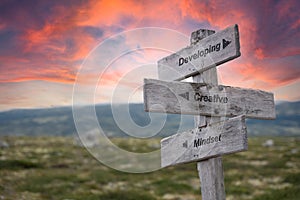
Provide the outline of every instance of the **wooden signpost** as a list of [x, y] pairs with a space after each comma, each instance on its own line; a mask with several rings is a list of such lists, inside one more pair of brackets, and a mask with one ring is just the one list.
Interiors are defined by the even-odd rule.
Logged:
[[181, 80], [190, 76], [195, 75], [216, 66], [240, 56], [240, 49], [238, 28], [237, 24], [214, 34], [201, 40], [193, 45], [187, 47], [173, 54], [158, 61], [158, 74], [160, 80]]
[[200, 83], [195, 83], [168, 81], [169, 82], [152, 79], [144, 79], [144, 91], [145, 95], [144, 106], [146, 111], [155, 112], [162, 112], [178, 114], [189, 114], [211, 116], [222, 116], [231, 117], [245, 114], [244, 115], [248, 118], [267, 119], [275, 119], [274, 99], [273, 94], [259, 90], [255, 90], [226, 86], [217, 86]]
[[[191, 162], [197, 162], [197, 166], [201, 183], [202, 200], [225, 200], [225, 190], [221, 155], [229, 154], [247, 150], [248, 146], [247, 141], [247, 134], [245, 122], [245, 118], [270, 119], [275, 119], [275, 114], [274, 97], [272, 93], [259, 90], [246, 89], [234, 87], [218, 85], [217, 77], [216, 66], [240, 56], [240, 52], [238, 26], [235, 25], [216, 33], [211, 30], [199, 30], [192, 33], [191, 41], [191, 45], [173, 54], [158, 61], [158, 66], [159, 80], [149, 79], [145, 79], [144, 84], [144, 102], [145, 110], [151, 112], [161, 112], [181, 114], [190, 114], [195, 115], [195, 124], [196, 128], [164, 138], [161, 142], [161, 165], [164, 167]], [[180, 82], [177, 81], [188, 77], [193, 76], [194, 83]], [[234, 117], [221, 121], [219, 117]]]
[[161, 166], [164, 167], [178, 164], [185, 163], [202, 160], [223, 155], [242, 151], [247, 150], [247, 135], [245, 121], [245, 116], [239, 116], [225, 121], [212, 124], [207, 127], [203, 128], [197, 128], [173, 135], [169, 137], [165, 138], [161, 141], [161, 149], [162, 161]]

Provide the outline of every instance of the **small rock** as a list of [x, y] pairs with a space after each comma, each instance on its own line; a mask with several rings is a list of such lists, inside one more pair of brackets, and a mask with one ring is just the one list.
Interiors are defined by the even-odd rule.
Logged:
[[298, 149], [292, 149], [291, 152], [293, 154], [297, 154], [298, 153]]
[[258, 179], [249, 179], [248, 182], [249, 183], [254, 186], [259, 187], [257, 186], [262, 186], [263, 184], [263, 182]]
[[165, 194], [162, 198], [165, 200], [172, 200], [176, 197], [172, 194]]
[[161, 147], [159, 143], [152, 143], [148, 145], [150, 146], [150, 147], [154, 149], [159, 149]]
[[0, 148], [9, 148], [9, 144], [5, 141], [1, 141], [0, 139]]
[[262, 145], [265, 147], [273, 147], [274, 145], [274, 141], [271, 139], [269, 139], [265, 141]]
[[100, 135], [97, 130], [90, 130], [85, 133], [80, 135], [80, 138], [78, 135], [74, 136], [74, 145], [79, 146], [83, 146], [89, 148], [97, 146], [99, 143]]

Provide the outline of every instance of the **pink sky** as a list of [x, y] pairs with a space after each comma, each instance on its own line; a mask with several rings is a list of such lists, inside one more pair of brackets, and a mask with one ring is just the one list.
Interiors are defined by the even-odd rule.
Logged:
[[[222, 84], [242, 87], [253, 88], [274, 92], [276, 100], [284, 100], [295, 101], [300, 100], [300, 70], [299, 66], [300, 56], [300, 15], [298, 11], [300, 4], [298, 0], [274, 1], [269, 0], [261, 1], [194, 1], [190, 0], [182, 1], [114, 1], [110, 0], [98, 1], [66, 1], [41, 1], [37, 0], [19, 1], [0, 1], [0, 110], [71, 105], [72, 101], [72, 92], [77, 73], [83, 61], [96, 46], [108, 38], [123, 31], [146, 27], [157, 27], [175, 30], [189, 37], [191, 32], [201, 28], [221, 30], [234, 24], [239, 24], [241, 48], [242, 56], [217, 68]], [[109, 102], [115, 86], [121, 83], [125, 84], [120, 86], [139, 90], [144, 72], [138, 71], [138, 65], [153, 63], [151, 67], [155, 68], [155, 62], [168, 53], [155, 50], [138, 51], [121, 58], [117, 61], [104, 73], [99, 85], [98, 103]], [[118, 45], [111, 46], [116, 53], [125, 45], [133, 44], [131, 40], [139, 39], [137, 34], [136, 38], [124, 38], [118, 41]], [[166, 35], [147, 38], [154, 45], [165, 40], [176, 40]], [[93, 75], [92, 69], [79, 84], [89, 87], [89, 80]], [[137, 70], [140, 75], [136, 81], [132, 81], [134, 73], [130, 75], [132, 70]], [[97, 65], [103, 65], [100, 60]], [[136, 64], [136, 68], [131, 67]]]

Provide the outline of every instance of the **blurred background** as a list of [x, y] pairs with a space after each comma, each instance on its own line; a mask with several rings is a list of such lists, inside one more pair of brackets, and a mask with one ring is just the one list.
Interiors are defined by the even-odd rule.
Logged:
[[[227, 199], [300, 199], [300, 155], [299, 151], [300, 135], [300, 70], [299, 66], [300, 56], [300, 26], [299, 1], [294, 0], [280, 1], [271, 0], [259, 1], [198, 1], [194, 0], [176, 1], [106, 1], [82, 0], [44, 1], [33, 0], [21, 1], [16, 0], [8, 1], [0, 1], [0, 178], [0, 199], [126, 199], [130, 200], [137, 199], [201, 199], [200, 184], [195, 163], [181, 165], [143, 174], [131, 174], [117, 171], [100, 163], [84, 148], [77, 134], [72, 112], [73, 88], [75, 84], [79, 85], [86, 91], [94, 91], [92, 99], [84, 93], [79, 97], [80, 106], [94, 106], [99, 124], [112, 143], [125, 150], [138, 153], [144, 153], [159, 150], [161, 138], [177, 133], [180, 121], [183, 129], [191, 129], [194, 125], [193, 116], [167, 115], [164, 127], [152, 137], [143, 139], [131, 137], [119, 127], [113, 117], [111, 105], [116, 105], [122, 108], [129, 106], [129, 113], [133, 122], [139, 126], [147, 126], [151, 121], [149, 114], [144, 112], [142, 93], [143, 78], [157, 78], [156, 61], [174, 51], [189, 45], [190, 33], [200, 28], [211, 29], [218, 31], [234, 24], [239, 25], [242, 56], [218, 67], [219, 83], [224, 85], [265, 90], [274, 93], [276, 105], [276, 120], [247, 120], [249, 143], [249, 151], [223, 157]], [[178, 34], [154, 34], [146, 29], [135, 35], [119, 34], [144, 27], [160, 27]], [[91, 132], [86, 135], [90, 147], [95, 146], [95, 133]], [[154, 48], [168, 41], [174, 44], [171, 49], [162, 49]], [[96, 51], [103, 44], [107, 44], [105, 51]], [[152, 44], [152, 47], [145, 46], [145, 41]], [[110, 55], [119, 55], [112, 61]]]

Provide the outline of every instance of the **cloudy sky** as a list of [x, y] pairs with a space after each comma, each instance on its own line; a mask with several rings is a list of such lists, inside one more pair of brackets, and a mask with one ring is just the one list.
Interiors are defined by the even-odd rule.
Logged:
[[[142, 79], [148, 75], [155, 78], [156, 61], [169, 53], [158, 48], [164, 42], [176, 44], [176, 48], [181, 48], [188, 45], [188, 38], [191, 32], [201, 28], [212, 29], [218, 31], [234, 24], [238, 24], [240, 33], [241, 50], [242, 56], [217, 68], [221, 84], [250, 88], [255, 88], [274, 92], [276, 100], [282, 100], [295, 101], [300, 100], [300, 61], [300, 11], [300, 1], [295, 0], [275, 1], [268, 0], [246, 1], [241, 0], [229, 1], [196, 1], [191, 0], [181, 1], [150, 1], [76, 0], [49, 1], [31, 0], [22, 1], [16, 0], [1, 0], [0, 8], [0, 110], [6, 110], [18, 108], [30, 108], [72, 105], [72, 95], [74, 83], [80, 86], [80, 103], [91, 103], [89, 97], [85, 98], [84, 92], [95, 92], [95, 103], [111, 102], [113, 97], [119, 101], [142, 101], [139, 91], [141, 91]], [[143, 27], [158, 27], [165, 31], [159, 33]], [[146, 48], [145, 41], [151, 44], [153, 48]], [[107, 60], [110, 55], [114, 56], [113, 60]], [[75, 79], [79, 72], [80, 78]]]

